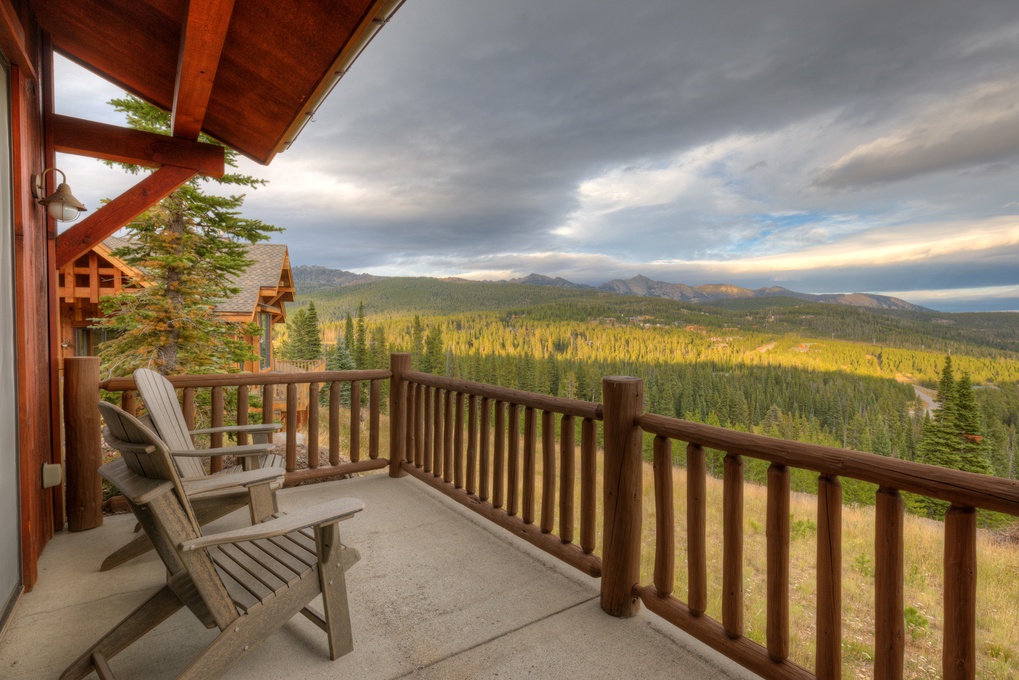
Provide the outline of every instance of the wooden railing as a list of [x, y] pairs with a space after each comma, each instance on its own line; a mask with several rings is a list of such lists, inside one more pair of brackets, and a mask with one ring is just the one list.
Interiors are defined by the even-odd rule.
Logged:
[[[285, 383], [288, 409], [296, 402], [296, 385], [308, 383], [312, 392], [329, 383], [329, 466], [323, 468], [313, 453], [307, 470], [294, 470], [294, 432], [288, 418], [287, 483], [388, 466], [392, 478], [409, 474], [583, 572], [601, 579], [602, 610], [619, 617], [634, 616], [641, 602], [658, 615], [754, 672], [769, 678], [839, 678], [841, 673], [842, 613], [842, 478], [876, 483], [874, 677], [902, 678], [905, 632], [903, 599], [904, 503], [900, 491], [918, 494], [950, 503], [945, 522], [943, 672], [945, 679], [976, 677], [976, 512], [983, 509], [1019, 516], [1019, 482], [849, 451], [742, 433], [643, 412], [643, 385], [637, 378], [605, 378], [602, 404], [558, 398], [411, 371], [408, 354], [393, 354], [390, 370], [261, 375], [178, 376], [171, 379], [182, 391], [185, 412], [193, 415], [196, 389], [211, 389], [212, 425], [224, 422], [224, 388], [237, 387], [237, 422], [246, 421], [249, 386]], [[812, 672], [790, 661], [790, 468], [818, 473], [815, 662]], [[766, 646], [744, 635], [743, 456], [768, 462], [767, 509]], [[706, 452], [707, 448], [723, 451], [722, 603], [720, 621], [707, 615]], [[674, 596], [676, 532], [673, 497], [673, 440], [687, 444], [686, 537], [688, 568], [686, 601]], [[643, 479], [642, 442], [645, 431], [654, 435], [655, 552], [652, 584], [640, 583]], [[97, 394], [91, 358], [68, 360], [68, 380], [75, 385], [69, 402], [68, 435], [95, 439], [98, 429], [80, 425], [98, 414], [85, 394]], [[350, 463], [337, 465], [341, 385], [350, 384]], [[380, 383], [390, 379], [389, 459], [379, 457]], [[360, 382], [370, 381], [368, 459], [360, 459]], [[596, 555], [597, 445], [599, 420], [603, 442], [601, 556]], [[122, 391], [124, 408], [134, 409], [134, 382], [128, 378], [102, 382], [103, 389]], [[273, 413], [272, 389], [265, 389], [264, 414]], [[318, 399], [313, 401], [313, 432], [318, 433]], [[578, 421], [580, 426], [579, 480], [575, 452]], [[579, 544], [574, 521], [579, 486]], [[317, 452], [317, 434], [309, 433], [309, 448]]]
[[[1019, 486], [1018, 482], [862, 453], [765, 437], [654, 415], [642, 415], [633, 426], [655, 434], [654, 469], [656, 508], [656, 542], [653, 584], [635, 586], [635, 591], [649, 609], [760, 675], [771, 678], [839, 678], [841, 673], [842, 567], [841, 530], [842, 493], [840, 477], [877, 484], [875, 547], [875, 643], [874, 678], [902, 678], [905, 632], [903, 600], [903, 491], [950, 502], [945, 520], [943, 678], [975, 678], [976, 668], [976, 508], [1019, 516]], [[815, 667], [813, 673], [789, 661], [790, 467], [818, 472]], [[767, 489], [767, 646], [762, 646], [743, 636], [743, 456], [769, 461]], [[724, 451], [722, 622], [706, 617], [705, 447]], [[686, 603], [673, 596], [674, 546], [671, 440], [687, 442], [687, 494], [688, 587]]]
[[[410, 371], [408, 355], [394, 355], [392, 397], [391, 442], [399, 449], [390, 455], [394, 473], [408, 472], [500, 526], [593, 577], [601, 576], [601, 560], [594, 555], [596, 535], [596, 449], [597, 423], [602, 417], [600, 404], [558, 398]], [[579, 544], [575, 542], [575, 512], [578, 483], [575, 447], [577, 419], [581, 420], [579, 485], [580, 519]], [[536, 488], [539, 473], [541, 486]]]
[[[286, 485], [292, 485], [300, 482], [388, 467], [388, 459], [379, 457], [380, 445], [381, 383], [390, 377], [389, 370], [360, 370], [287, 373], [196, 375], [172, 376], [168, 378], [174, 386], [181, 389], [184, 415], [190, 427], [194, 427], [197, 390], [209, 390], [211, 406], [209, 420], [210, 427], [223, 426], [226, 416], [225, 403], [226, 390], [236, 389], [236, 410], [233, 415], [237, 424], [249, 424], [250, 387], [260, 388], [262, 397], [261, 411], [263, 422], [273, 422], [273, 413], [282, 410], [285, 424]], [[320, 459], [320, 404], [318, 397], [307, 399], [307, 431], [308, 469], [297, 470], [298, 396], [301, 390], [316, 396], [324, 386], [328, 388], [326, 441], [328, 446], [328, 462]], [[107, 391], [122, 392], [122, 407], [131, 412], [136, 409], [136, 387], [133, 378], [114, 378], [100, 383], [98, 387]], [[348, 462], [340, 463], [341, 397], [343, 385], [349, 385], [349, 436], [346, 450]], [[362, 455], [361, 438], [363, 427], [361, 413], [361, 387], [363, 382], [369, 382], [368, 417], [368, 449], [366, 457]], [[283, 388], [285, 403], [281, 409], [276, 406], [274, 396], [279, 385]], [[211, 471], [222, 470], [222, 456], [212, 456]], [[212, 435], [211, 448], [223, 447], [223, 435]], [[245, 444], [247, 439], [243, 433], [238, 436], [238, 443]]]

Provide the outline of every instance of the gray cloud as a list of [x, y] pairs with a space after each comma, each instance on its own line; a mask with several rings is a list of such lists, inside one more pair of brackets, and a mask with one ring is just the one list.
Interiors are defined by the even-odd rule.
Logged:
[[[532, 271], [596, 282], [621, 275], [668, 273], [656, 260], [727, 262], [818, 247], [845, 248], [857, 234], [874, 230], [905, 234], [916, 224], [978, 224], [1014, 210], [1019, 117], [1010, 107], [1019, 92], [1019, 18], [1012, 0], [803, 3], [799, 0], [721, 1], [609, 0], [413, 0], [405, 5], [348, 73], [295, 144], [268, 168], [257, 168], [272, 184], [249, 197], [248, 209], [256, 216], [284, 227], [294, 262], [390, 273], [443, 275], [502, 270], [517, 276]], [[668, 280], [714, 275], [754, 288], [791, 275], [804, 291], [894, 289], [908, 277], [936, 279], [945, 262], [931, 258], [907, 264], [778, 272], [689, 269], [674, 272]], [[952, 263], [948, 279], [972, 287], [968, 277], [987, 279], [1012, 276], [973, 248]]]

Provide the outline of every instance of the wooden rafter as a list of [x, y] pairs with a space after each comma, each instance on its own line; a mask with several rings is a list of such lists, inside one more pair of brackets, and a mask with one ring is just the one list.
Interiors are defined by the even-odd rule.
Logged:
[[101, 123], [55, 114], [50, 117], [49, 128], [55, 151], [151, 167], [165, 165], [170, 165], [193, 170], [197, 173], [213, 177], [221, 177], [224, 173], [224, 149], [219, 146]]
[[197, 140], [201, 130], [222, 52], [235, 0], [191, 0], [182, 29], [172, 114], [172, 130], [175, 137]]
[[77, 258], [176, 189], [197, 174], [194, 169], [165, 165], [70, 229], [57, 237], [55, 265], [58, 269]]

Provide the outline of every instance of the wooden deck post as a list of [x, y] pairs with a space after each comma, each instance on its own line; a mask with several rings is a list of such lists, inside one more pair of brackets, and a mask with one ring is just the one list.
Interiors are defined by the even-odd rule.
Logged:
[[639, 581], [640, 539], [642, 508], [641, 430], [636, 421], [643, 412], [643, 383], [639, 378], [612, 376], [603, 379], [604, 427], [604, 536], [601, 591], [601, 607], [608, 614], [622, 618], [633, 617], [639, 611], [639, 599], [634, 595], [633, 588]]
[[403, 450], [406, 442], [405, 430], [406, 414], [406, 392], [402, 373], [411, 369], [411, 355], [407, 353], [392, 353], [391, 358], [390, 409], [390, 450], [389, 457], [390, 467], [389, 471], [390, 477], [401, 477], [405, 474], [400, 463], [406, 458]]
[[98, 409], [100, 362], [97, 357], [69, 357], [64, 360], [64, 411], [66, 442], [66, 505], [68, 528], [72, 531], [83, 531], [101, 526], [103, 518], [101, 504], [101, 480], [97, 470], [102, 465], [100, 417]]

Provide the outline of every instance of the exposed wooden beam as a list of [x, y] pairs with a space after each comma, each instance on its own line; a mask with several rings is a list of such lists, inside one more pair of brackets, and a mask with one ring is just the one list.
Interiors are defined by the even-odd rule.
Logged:
[[172, 114], [172, 130], [175, 137], [197, 140], [202, 127], [234, 5], [234, 0], [191, 0], [188, 4], [187, 15], [182, 27], [179, 56], [176, 76]]
[[165, 165], [79, 223], [57, 237], [56, 242], [56, 268], [60, 268], [84, 254], [97, 244], [123, 226], [197, 174], [194, 169]]
[[29, 56], [26, 44], [25, 31], [10, 0], [0, 0], [0, 48], [8, 57], [13, 64], [17, 65], [28, 79], [35, 80], [36, 76], [32, 60]]
[[55, 151], [150, 167], [171, 166], [191, 169], [196, 173], [213, 177], [222, 177], [225, 169], [223, 148], [216, 145], [126, 128], [54, 114], [49, 119], [49, 129]]

